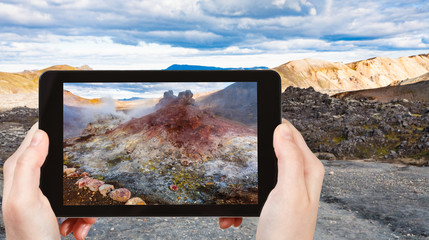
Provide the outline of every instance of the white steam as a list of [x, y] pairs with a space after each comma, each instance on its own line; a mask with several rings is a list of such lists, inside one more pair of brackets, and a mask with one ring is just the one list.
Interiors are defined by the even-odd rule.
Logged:
[[110, 97], [104, 97], [100, 99], [100, 104], [88, 105], [84, 105], [77, 107], [64, 105], [64, 122], [63, 126], [64, 132], [64, 138], [80, 136], [89, 123], [93, 123], [98, 121], [107, 122], [116, 126], [132, 119], [133, 118], [140, 118], [155, 111], [154, 105], [153, 101], [149, 102], [144, 102], [132, 105], [126, 110], [117, 110], [117, 105], [116, 100]]

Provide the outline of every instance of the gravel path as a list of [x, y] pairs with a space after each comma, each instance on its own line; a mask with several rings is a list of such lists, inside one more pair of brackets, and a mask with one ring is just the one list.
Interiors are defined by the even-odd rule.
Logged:
[[[429, 194], [429, 167], [418, 167], [392, 164], [357, 161], [323, 161], [326, 168], [326, 173], [319, 211], [315, 237], [316, 240], [329, 239], [429, 239]], [[218, 229], [218, 218], [188, 217], [177, 217], [173, 218], [100, 218], [91, 230], [87, 239], [229, 239], [255, 239], [258, 218], [245, 218], [241, 227], [224, 230]], [[4, 232], [3, 223], [1, 223], [0, 238], [4, 238]], [[63, 239], [73, 239], [71, 236]]]

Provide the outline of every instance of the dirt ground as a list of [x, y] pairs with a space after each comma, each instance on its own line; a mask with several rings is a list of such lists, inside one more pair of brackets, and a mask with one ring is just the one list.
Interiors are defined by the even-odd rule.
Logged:
[[[429, 168], [386, 163], [359, 161], [324, 161], [326, 173], [322, 191], [315, 236], [316, 240], [327, 239], [429, 239]], [[241, 227], [222, 230], [218, 227], [218, 219], [213, 217], [207, 218], [199, 217], [143, 218], [100, 218], [90, 231], [87, 239], [232, 239], [254, 239], [256, 233], [258, 218], [245, 218]], [[3, 185], [3, 163], [10, 154], [17, 148], [30, 124], [15, 122], [6, 122], [2, 118], [0, 122], [0, 172], [0, 185]], [[4, 223], [0, 220], [0, 239], [5, 239]], [[30, 114], [24, 111], [16, 116]], [[73, 239], [71, 236], [63, 239]], [[0, 195], [4, 189], [0, 188]]]
[[[319, 210], [315, 236], [316, 240], [336, 239], [429, 239], [429, 204], [429, 176], [427, 167], [420, 167], [360, 161], [323, 161], [326, 171]], [[245, 218], [241, 227], [224, 230], [219, 229], [217, 218], [196, 217], [148, 218], [100, 218], [90, 231], [87, 239], [246, 239], [254, 239], [256, 233], [258, 218]], [[0, 240], [5, 237], [3, 222], [0, 222]], [[62, 239], [73, 239], [73, 237], [67, 237]], [[1, 181], [1, 185], [4, 177], [1, 175]]]

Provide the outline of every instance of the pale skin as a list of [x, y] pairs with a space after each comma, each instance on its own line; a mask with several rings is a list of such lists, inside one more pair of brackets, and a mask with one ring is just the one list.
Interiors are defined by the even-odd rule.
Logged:
[[[273, 143], [278, 162], [278, 180], [277, 184], [270, 194], [264, 206], [260, 216], [257, 232], [257, 239], [313, 239], [316, 223], [319, 200], [324, 173], [324, 167], [307, 146], [301, 134], [286, 120], [274, 131]], [[32, 128], [17, 151], [5, 162], [4, 167], [3, 214], [7, 239], [60, 239], [60, 234], [66, 236], [72, 232], [76, 239], [84, 239], [87, 235], [90, 228], [97, 218], [71, 218], [64, 221], [59, 228], [57, 220], [48, 201], [39, 188], [40, 168], [43, 164], [47, 155], [49, 142], [47, 134], [41, 130], [37, 130], [37, 123]], [[239, 227], [242, 222], [243, 218], [219, 218], [219, 225], [223, 230], [232, 226]]]

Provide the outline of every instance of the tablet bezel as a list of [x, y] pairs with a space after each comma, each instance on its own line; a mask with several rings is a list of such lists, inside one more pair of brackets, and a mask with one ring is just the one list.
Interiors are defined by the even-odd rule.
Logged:
[[[281, 85], [280, 76], [273, 70], [215, 71], [142, 71], [48, 71], [42, 74], [39, 81], [39, 128], [47, 132], [50, 139], [49, 152], [46, 160], [41, 170], [41, 176], [40, 187], [42, 191], [49, 200], [56, 216], [66, 217], [115, 216], [218, 216], [222, 217], [231, 216], [259, 216], [268, 195], [275, 185], [277, 178], [277, 163], [272, 144], [272, 136], [275, 128], [281, 121], [280, 101], [281, 91]], [[258, 204], [240, 205], [154, 205], [134, 206], [126, 205], [92, 206], [73, 206], [63, 205], [63, 86], [64, 82], [257, 82], [257, 105], [258, 121], [257, 125], [258, 143]]]

